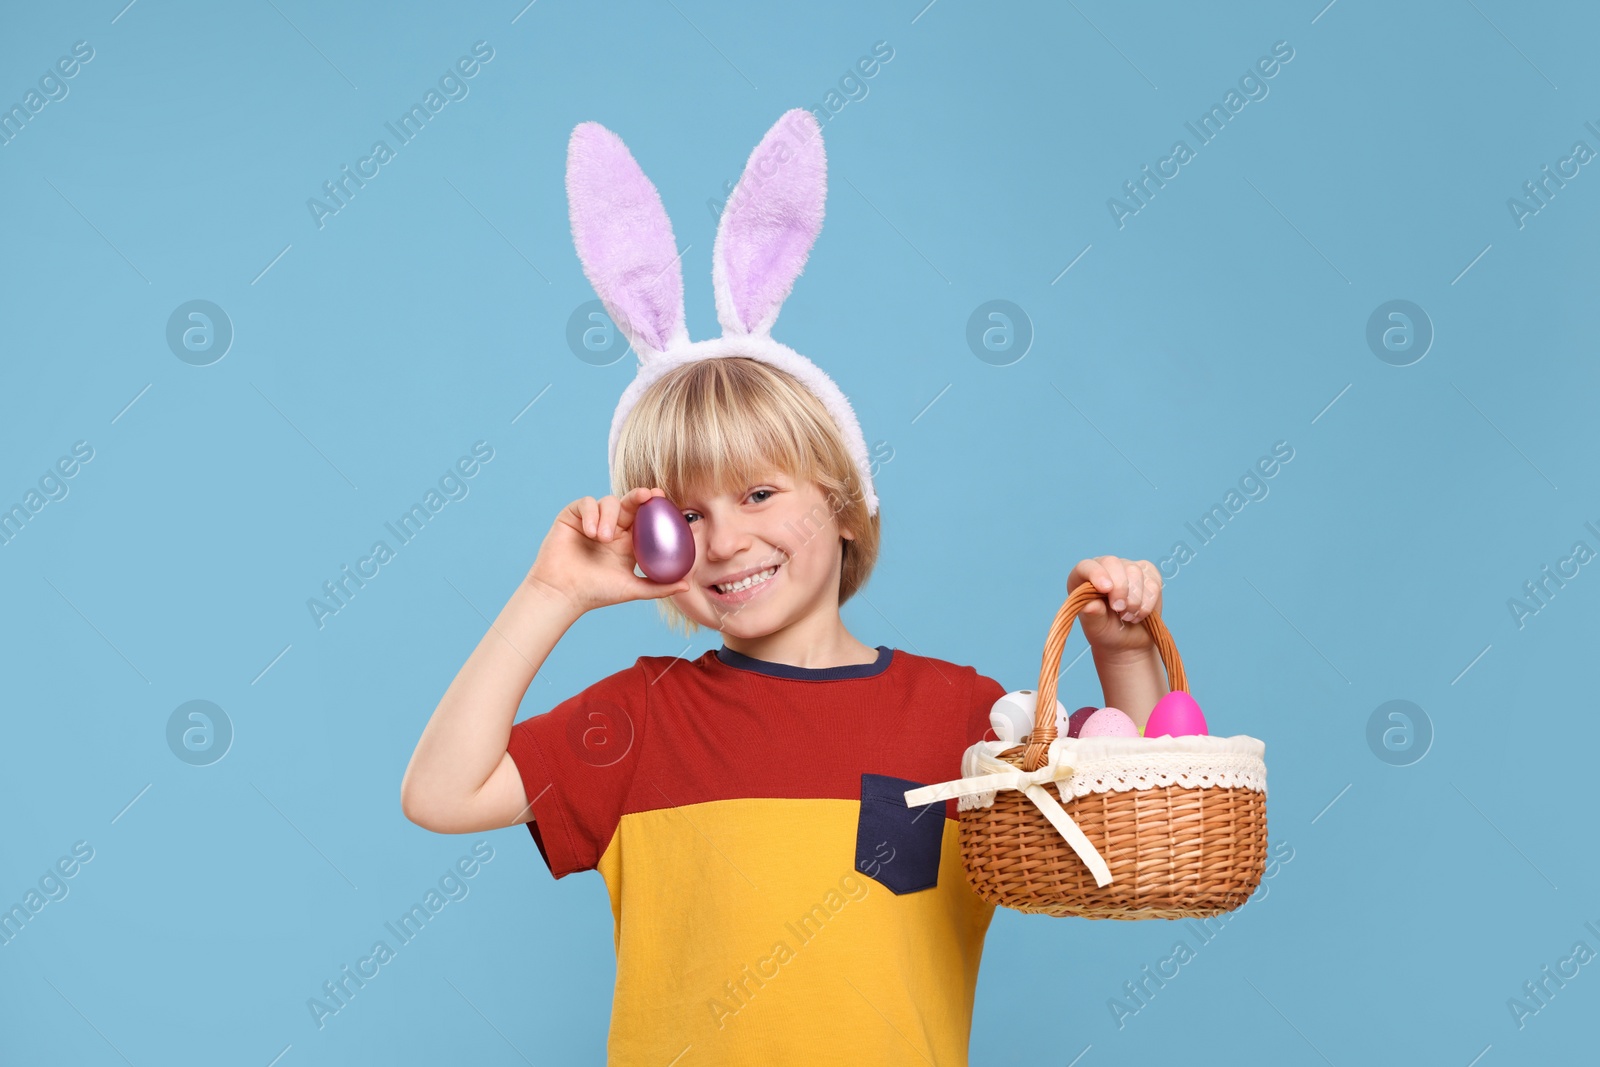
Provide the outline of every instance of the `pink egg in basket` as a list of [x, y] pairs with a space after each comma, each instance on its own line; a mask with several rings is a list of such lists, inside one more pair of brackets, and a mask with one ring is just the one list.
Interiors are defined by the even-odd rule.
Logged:
[[1199, 706], [1186, 691], [1172, 691], [1160, 698], [1148, 718], [1144, 732], [1144, 737], [1206, 735], [1208, 731], [1207, 724]]
[[1113, 707], [1106, 707], [1098, 710], [1086, 718], [1078, 734], [1079, 738], [1106, 737], [1139, 737], [1139, 732], [1137, 726], [1130, 717], [1120, 710]]

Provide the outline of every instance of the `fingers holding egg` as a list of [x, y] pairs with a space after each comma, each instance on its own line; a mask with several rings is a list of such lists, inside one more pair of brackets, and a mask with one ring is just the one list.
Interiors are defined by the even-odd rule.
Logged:
[[586, 496], [577, 501], [574, 506], [579, 520], [580, 526], [585, 536], [592, 538], [596, 536], [598, 516], [598, 501], [592, 496]]
[[603, 542], [609, 542], [613, 537], [617, 528], [617, 519], [619, 504], [618, 498], [612, 495], [608, 495], [598, 500], [597, 523], [597, 531], [596, 538]]
[[656, 495], [664, 496], [664, 490], [641, 487], [637, 487], [630, 490], [620, 498], [617, 512], [616, 529], [621, 530], [631, 529], [640, 508]]

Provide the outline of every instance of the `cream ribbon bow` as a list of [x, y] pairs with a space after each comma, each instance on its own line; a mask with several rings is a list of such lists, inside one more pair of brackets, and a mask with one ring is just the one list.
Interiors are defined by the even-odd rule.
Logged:
[[905, 791], [905, 800], [909, 808], [935, 801], [986, 792], [1010, 789], [1019, 790], [1029, 797], [1073, 849], [1094, 876], [1097, 886], [1103, 887], [1113, 881], [1108, 865], [1094, 845], [1044, 786], [1048, 783], [1071, 778], [1075, 768], [1058, 763], [1059, 750], [1054, 743], [1050, 747], [1046, 763], [1029, 773], [990, 756], [981, 742], [970, 751], [978, 769], [984, 773]]

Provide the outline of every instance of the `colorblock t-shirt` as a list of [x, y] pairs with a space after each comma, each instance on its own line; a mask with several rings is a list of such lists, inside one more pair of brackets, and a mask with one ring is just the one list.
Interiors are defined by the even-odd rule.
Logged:
[[989, 735], [988, 711], [1005, 689], [970, 667], [879, 646], [875, 663], [804, 669], [755, 659], [723, 647], [696, 658], [644, 657], [544, 713], [515, 724], [508, 744], [534, 812], [528, 828], [554, 877], [598, 868], [611, 898], [617, 968], [607, 1055], [610, 1064], [686, 1067], [713, 1065], [965, 1065], [981, 951], [994, 909], [972, 891], [962, 870], [954, 799], [907, 808], [905, 790], [958, 777], [965, 747]]

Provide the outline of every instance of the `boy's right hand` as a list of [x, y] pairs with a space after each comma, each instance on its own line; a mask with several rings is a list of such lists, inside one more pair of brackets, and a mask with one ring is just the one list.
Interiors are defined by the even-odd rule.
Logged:
[[655, 599], [688, 591], [692, 586], [686, 578], [674, 583], [657, 583], [633, 573], [637, 561], [632, 548], [632, 528], [637, 509], [653, 496], [665, 496], [664, 490], [639, 487], [622, 496], [583, 497], [562, 510], [540, 547], [538, 555], [525, 581], [567, 599], [579, 613], [612, 604], [641, 599]]

